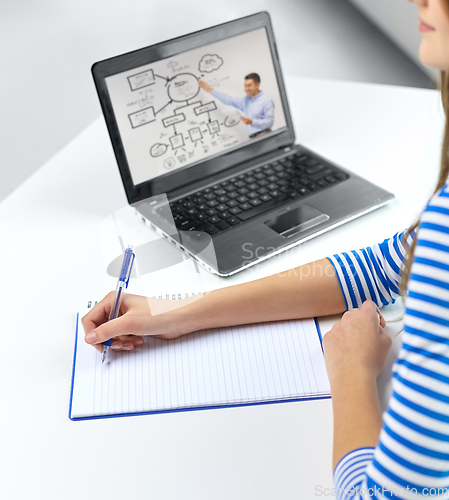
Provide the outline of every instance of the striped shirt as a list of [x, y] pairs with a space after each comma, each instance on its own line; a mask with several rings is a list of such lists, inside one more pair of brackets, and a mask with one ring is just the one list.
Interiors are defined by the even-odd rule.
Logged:
[[[341, 459], [333, 472], [337, 499], [351, 499], [365, 498], [386, 499], [449, 498], [449, 188], [447, 184], [432, 197], [421, 217], [405, 303], [403, 342], [393, 369], [393, 389], [388, 408], [383, 416], [383, 425], [377, 447], [353, 450]], [[379, 307], [394, 302], [399, 295], [400, 274], [404, 261], [405, 247], [410, 244], [415, 234], [403, 242], [403, 232], [372, 247], [334, 255], [329, 258], [335, 268], [348, 309], [359, 307], [366, 300], [373, 300]]]

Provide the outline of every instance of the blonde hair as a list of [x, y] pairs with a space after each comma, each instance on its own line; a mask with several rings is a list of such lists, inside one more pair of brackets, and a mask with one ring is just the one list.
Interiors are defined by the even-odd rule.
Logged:
[[[449, 71], [441, 71], [438, 88], [440, 90], [445, 119], [445, 125], [443, 138], [441, 159], [439, 177], [434, 193], [435, 193], [447, 183], [449, 172]], [[402, 274], [400, 292], [403, 299], [405, 299], [408, 281], [410, 277], [410, 272], [417, 240], [416, 235], [412, 243], [406, 252], [406, 262]], [[419, 225], [419, 218], [406, 232], [404, 236], [404, 247], [406, 247], [405, 243], [406, 239], [412, 232], [412, 231], [417, 229]]]

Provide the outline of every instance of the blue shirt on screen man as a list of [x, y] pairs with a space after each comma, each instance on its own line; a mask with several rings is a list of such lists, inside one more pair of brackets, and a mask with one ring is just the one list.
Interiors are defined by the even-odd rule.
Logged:
[[224, 104], [232, 106], [243, 112], [244, 116], [240, 118], [247, 126], [248, 133], [250, 138], [270, 132], [274, 122], [274, 103], [272, 99], [259, 89], [260, 85], [260, 76], [255, 73], [251, 73], [245, 77], [245, 97], [234, 97], [222, 92], [212, 89], [205, 81], [199, 80], [199, 86]]

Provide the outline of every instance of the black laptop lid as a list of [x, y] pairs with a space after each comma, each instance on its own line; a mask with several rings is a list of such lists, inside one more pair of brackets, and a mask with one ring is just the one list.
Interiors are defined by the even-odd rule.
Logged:
[[[131, 204], [162, 193], [167, 193], [225, 170], [255, 157], [292, 144], [295, 138], [270, 18], [266, 11], [191, 34], [95, 63], [92, 72], [128, 200]], [[252, 97], [245, 93], [244, 84], [252, 73], [249, 84], [256, 84], [259, 76], [259, 94]], [[259, 119], [265, 108], [274, 110], [270, 119]], [[245, 124], [241, 117], [253, 113], [253, 124]], [[212, 94], [200, 87], [199, 80], [215, 90]], [[263, 130], [265, 134], [256, 135]]]

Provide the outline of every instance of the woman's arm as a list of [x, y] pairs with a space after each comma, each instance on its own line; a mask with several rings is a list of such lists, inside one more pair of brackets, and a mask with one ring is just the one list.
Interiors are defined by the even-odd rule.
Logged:
[[371, 301], [366, 301], [361, 308], [345, 313], [341, 321], [335, 324], [331, 331], [324, 336], [323, 343], [327, 369], [330, 382], [333, 407], [334, 429], [333, 465], [334, 469], [342, 457], [352, 450], [364, 447], [376, 447], [383, 422], [379, 405], [376, 380], [386, 361], [391, 345], [391, 340], [384, 331], [385, 321], [376, 305]]
[[207, 328], [281, 320], [299, 318], [306, 318], [336, 314], [346, 310], [344, 299], [332, 264], [326, 259], [322, 259], [285, 272], [247, 283], [218, 290], [206, 295], [203, 299], [192, 304], [187, 312], [193, 316], [195, 327]]
[[[402, 243], [403, 233], [398, 233], [392, 238], [372, 247], [336, 255], [307, 264], [273, 276], [236, 286], [228, 287], [206, 294], [174, 302], [147, 298], [133, 298], [129, 294], [121, 307], [122, 317], [106, 324], [113, 296], [108, 295], [82, 320], [86, 334], [96, 331], [98, 343], [114, 337], [113, 347], [131, 349], [143, 339], [135, 336], [151, 335], [166, 339], [175, 338], [194, 331], [209, 328], [287, 319], [302, 318], [335, 314], [361, 306], [364, 301], [371, 299], [380, 307], [393, 301], [398, 295], [399, 270], [405, 251]], [[94, 336], [88, 336], [85, 341], [94, 345]]]
[[[98, 344], [110, 338], [119, 337], [113, 343], [112, 347], [118, 349], [125, 347], [131, 349], [142, 340], [142, 336], [151, 335], [169, 339], [202, 329], [288, 319], [313, 317], [341, 313], [346, 309], [345, 302], [334, 268], [328, 259], [322, 259], [279, 274], [240, 285], [220, 289], [213, 292], [176, 301], [153, 299], [129, 295], [124, 296], [121, 308], [122, 316], [111, 322], [106, 322], [114, 295], [110, 294], [82, 319], [87, 343]], [[95, 330], [95, 335], [86, 336]]]

